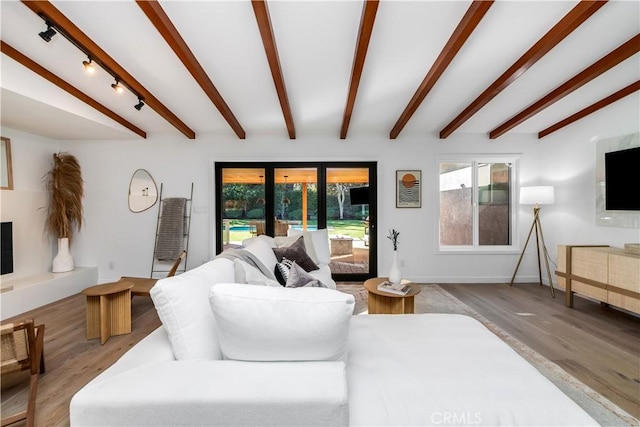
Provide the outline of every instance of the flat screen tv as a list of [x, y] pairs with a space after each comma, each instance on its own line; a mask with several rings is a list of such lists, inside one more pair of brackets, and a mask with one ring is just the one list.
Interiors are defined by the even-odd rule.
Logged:
[[354, 187], [350, 189], [350, 197], [351, 205], [364, 205], [369, 204], [369, 187]]
[[605, 209], [613, 211], [640, 211], [640, 147], [605, 153]]

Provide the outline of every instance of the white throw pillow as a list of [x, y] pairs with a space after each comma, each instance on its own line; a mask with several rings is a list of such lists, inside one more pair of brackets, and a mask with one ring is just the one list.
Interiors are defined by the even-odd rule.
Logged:
[[216, 283], [234, 281], [234, 274], [233, 261], [226, 259], [218, 258], [183, 274], [159, 280], [151, 289], [150, 294], [161, 321], [168, 335], [174, 357], [178, 360], [218, 360], [222, 358], [219, 345], [215, 320], [210, 308], [209, 295], [211, 286]]
[[[303, 235], [307, 251], [316, 264], [329, 264], [330, 260], [330, 255], [328, 233], [327, 229], [323, 229], [311, 231], [304, 231], [290, 228], [288, 231], [288, 236], [296, 236]], [[315, 258], [311, 256], [311, 252], [308, 248], [312, 245]]]
[[277, 259], [273, 251], [273, 247], [269, 244], [267, 239], [262, 239], [263, 236], [259, 236], [250, 242], [249, 242], [245, 249], [250, 252], [254, 255], [264, 264], [268, 271], [273, 272], [276, 264], [277, 263]]
[[273, 286], [282, 287], [276, 280], [269, 279], [259, 270], [246, 262], [239, 259], [234, 259], [235, 281], [240, 284], [247, 284], [269, 286]]
[[221, 350], [225, 359], [252, 361], [298, 361], [321, 360], [341, 360], [346, 357], [349, 325], [354, 308], [354, 299], [352, 295], [325, 288], [294, 288], [251, 286], [235, 284], [216, 284], [211, 289], [210, 298], [211, 308], [216, 319]]

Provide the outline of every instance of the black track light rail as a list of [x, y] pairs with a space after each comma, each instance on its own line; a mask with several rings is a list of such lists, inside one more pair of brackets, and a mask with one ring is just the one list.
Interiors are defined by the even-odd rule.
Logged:
[[[116, 82], [124, 87], [136, 96], [140, 101], [144, 101], [144, 97], [120, 79], [118, 75], [98, 59], [91, 56], [89, 52], [84, 47], [79, 44], [61, 28], [47, 18], [47, 16], [42, 13], [38, 13], [36, 14], [44, 20], [48, 28], [52, 28], [54, 29], [80, 51], [92, 62], [96, 64], [114, 78]], [[141, 109], [135, 108], [139, 111]]]

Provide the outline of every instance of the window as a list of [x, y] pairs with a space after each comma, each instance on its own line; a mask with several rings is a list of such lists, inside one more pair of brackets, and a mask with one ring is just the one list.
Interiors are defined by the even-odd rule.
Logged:
[[513, 238], [515, 219], [514, 199], [516, 192], [517, 157], [511, 156], [488, 157], [476, 156], [457, 156], [439, 160], [439, 247], [441, 251], [490, 251], [515, 249]]

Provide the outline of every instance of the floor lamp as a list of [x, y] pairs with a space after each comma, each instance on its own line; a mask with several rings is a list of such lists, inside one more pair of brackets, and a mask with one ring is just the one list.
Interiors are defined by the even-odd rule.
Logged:
[[534, 205], [533, 210], [533, 221], [523, 249], [510, 282], [510, 286], [512, 286], [530, 239], [535, 229], [535, 233], [537, 250], [537, 259], [540, 285], [542, 285], [541, 252], [545, 263], [547, 273], [552, 297], [555, 297], [552, 279], [549, 264], [549, 257], [544, 240], [540, 218], [540, 209], [539, 205], [546, 204], [554, 204], [554, 186], [530, 186], [528, 187], [521, 187], [520, 192], [520, 204], [525, 205]]

